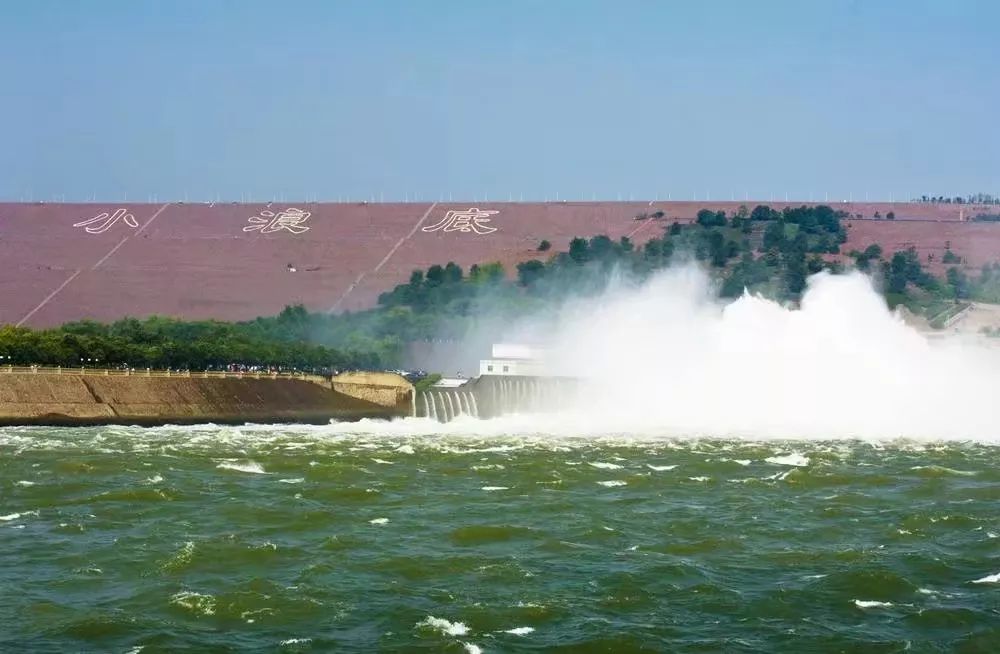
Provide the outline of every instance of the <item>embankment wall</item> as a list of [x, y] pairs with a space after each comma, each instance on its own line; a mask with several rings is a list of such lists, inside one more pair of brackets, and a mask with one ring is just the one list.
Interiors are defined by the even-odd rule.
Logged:
[[55, 375], [14, 373], [0, 375], [0, 425], [48, 425], [133, 424], [141, 425], [215, 423], [239, 424], [249, 422], [297, 422], [322, 424], [332, 420], [355, 420], [363, 418], [388, 418], [407, 414], [410, 405], [378, 404], [301, 379], [210, 378], [182, 377], [101, 376], [67, 373]]
[[397, 408], [405, 411], [409, 415], [414, 392], [413, 387], [405, 378], [398, 374], [379, 372], [362, 372], [343, 373], [331, 379], [332, 390], [380, 406]]

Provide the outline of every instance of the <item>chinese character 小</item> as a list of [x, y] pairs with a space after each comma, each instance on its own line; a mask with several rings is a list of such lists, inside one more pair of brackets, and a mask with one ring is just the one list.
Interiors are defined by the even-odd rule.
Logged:
[[130, 214], [123, 208], [119, 208], [112, 215], [107, 212], [103, 212], [92, 218], [80, 222], [74, 223], [73, 227], [84, 227], [86, 232], [93, 234], [100, 234], [106, 232], [117, 223], [119, 219], [123, 220], [126, 224], [133, 228], [137, 228], [138, 224], [134, 216]]

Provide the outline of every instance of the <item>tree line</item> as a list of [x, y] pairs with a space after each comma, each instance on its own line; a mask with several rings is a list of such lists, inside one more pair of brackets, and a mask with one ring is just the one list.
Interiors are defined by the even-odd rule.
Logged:
[[287, 308], [277, 316], [247, 322], [187, 321], [156, 316], [144, 319], [127, 318], [107, 324], [90, 321], [70, 322], [56, 328], [38, 330], [7, 325], [0, 328], [0, 363], [14, 365], [34, 365], [112, 367], [143, 367], [197, 370], [224, 369], [233, 365], [286, 370], [325, 372], [337, 369], [381, 367], [379, 354], [369, 349], [339, 349], [316, 343], [309, 332], [313, 316], [299, 306]]

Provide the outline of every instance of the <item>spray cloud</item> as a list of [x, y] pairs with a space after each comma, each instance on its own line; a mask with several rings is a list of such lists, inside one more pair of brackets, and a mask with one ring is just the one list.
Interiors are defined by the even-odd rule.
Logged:
[[[946, 338], [933, 343], [890, 311], [868, 278], [858, 273], [834, 276], [823, 272], [810, 278], [800, 309], [790, 309], [761, 297], [746, 295], [726, 305], [717, 301], [707, 275], [691, 265], [662, 272], [639, 285], [615, 284], [599, 297], [566, 303], [549, 334], [553, 370], [582, 379], [578, 400], [558, 408], [561, 431], [579, 426], [589, 432], [683, 435], [800, 438], [909, 438], [994, 440], [1000, 432], [995, 394], [1000, 385], [1000, 349]], [[522, 324], [519, 333], [538, 331]]]

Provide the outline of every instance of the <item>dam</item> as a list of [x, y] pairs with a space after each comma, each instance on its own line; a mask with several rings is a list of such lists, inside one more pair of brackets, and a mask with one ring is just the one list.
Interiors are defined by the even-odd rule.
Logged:
[[437, 387], [417, 392], [413, 408], [415, 417], [424, 417], [444, 422], [448, 422], [462, 416], [484, 419], [519, 413], [535, 413], [554, 410], [570, 401], [575, 395], [579, 382], [575, 378], [559, 377], [483, 375], [456, 387]]
[[375, 372], [348, 372], [333, 377], [299, 374], [288, 375], [243, 373], [110, 370], [78, 368], [49, 368], [0, 366], [0, 426], [46, 425], [50, 426], [203, 424], [290, 423], [326, 424], [332, 421], [355, 421], [365, 418], [388, 419], [410, 415], [412, 411], [413, 387], [406, 379], [396, 374]]
[[554, 374], [547, 361], [547, 352], [541, 348], [519, 344], [499, 343], [492, 346], [491, 357], [480, 361], [479, 376], [470, 380], [459, 379], [443, 380], [431, 388], [415, 393], [412, 416], [430, 418], [444, 423], [461, 416], [485, 419], [520, 413], [537, 413], [555, 410], [572, 400], [578, 390], [579, 379]]

